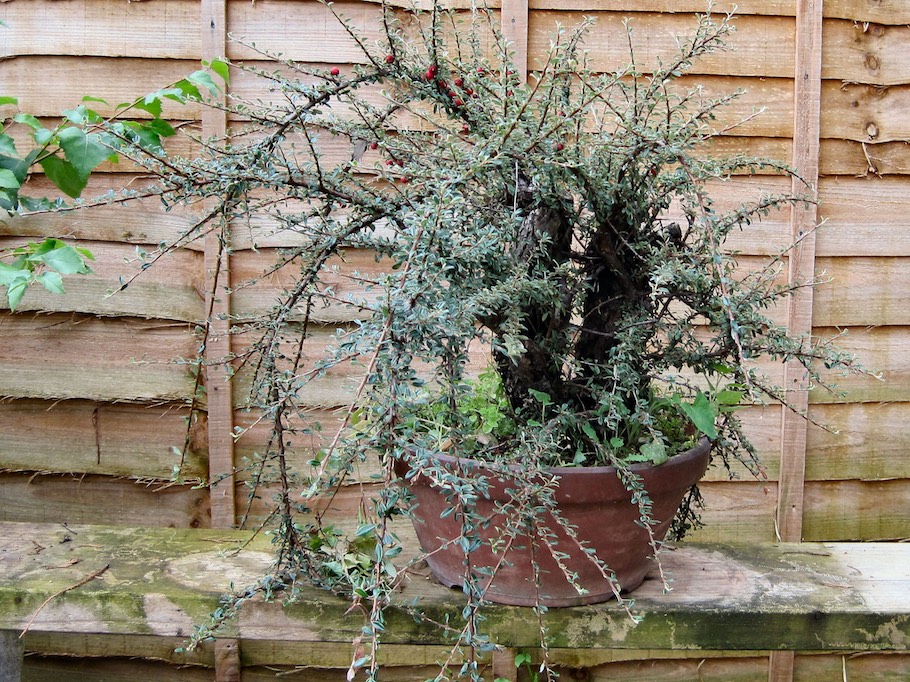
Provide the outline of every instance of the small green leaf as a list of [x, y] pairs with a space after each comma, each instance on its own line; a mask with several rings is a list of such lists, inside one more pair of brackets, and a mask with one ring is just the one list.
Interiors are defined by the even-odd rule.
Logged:
[[20, 183], [17, 177], [11, 170], [0, 168], [0, 188], [11, 189], [17, 189], [20, 187]]
[[228, 63], [224, 60], [218, 59], [214, 59], [208, 62], [202, 61], [203, 65], [210, 69], [223, 79], [226, 84], [229, 84], [230, 80]]
[[0, 133], [0, 154], [8, 156], [17, 156], [18, 153], [15, 147], [14, 139], [8, 135]]
[[644, 456], [645, 460], [655, 465], [660, 465], [668, 460], [668, 456], [665, 444], [657, 438], [652, 441], [642, 444], [639, 449], [640, 453]]
[[38, 276], [37, 280], [43, 284], [47, 291], [54, 293], [61, 294], [65, 293], [63, 285], [62, 277], [59, 272], [47, 271]]
[[109, 103], [105, 99], [86, 95], [82, 98], [81, 102], [95, 102], [102, 103], [109, 106]]
[[24, 124], [37, 131], [43, 127], [39, 120], [32, 115], [28, 114], [20, 113], [12, 117], [15, 122]]
[[698, 430], [705, 435], [712, 439], [717, 438], [718, 434], [715, 422], [717, 415], [716, 406], [710, 402], [704, 393], [699, 393], [696, 397], [693, 403], [680, 402], [680, 407]]
[[595, 443], [599, 443], [600, 441], [599, 437], [590, 423], [586, 422], [582, 424], [582, 430], [589, 439]]
[[10, 96], [0, 96], [0, 106], [7, 105], [18, 105], [18, 98]]
[[213, 80], [208, 72], [204, 70], [201, 70], [191, 73], [186, 79], [198, 87], [202, 87], [209, 91], [213, 95], [217, 95], [220, 91], [220, 89]]
[[68, 127], [58, 133], [60, 144], [67, 159], [81, 176], [86, 177], [101, 163], [111, 156], [112, 150], [102, 142], [101, 136], [96, 133], [85, 134], [80, 128]]
[[64, 244], [56, 248], [41, 255], [41, 260], [50, 268], [64, 275], [77, 274], [89, 274], [91, 271], [85, 263], [81, 255], [70, 245]]
[[72, 198], [78, 198], [87, 184], [87, 177], [80, 174], [72, 164], [52, 154], [39, 162], [48, 178], [62, 191]]
[[552, 401], [550, 395], [544, 392], [538, 391], [534, 389], [527, 389], [533, 398], [539, 402], [544, 406], [548, 406], [552, 404]]
[[37, 144], [43, 147], [51, 143], [54, 138], [53, 132], [43, 127], [34, 131], [33, 138]]

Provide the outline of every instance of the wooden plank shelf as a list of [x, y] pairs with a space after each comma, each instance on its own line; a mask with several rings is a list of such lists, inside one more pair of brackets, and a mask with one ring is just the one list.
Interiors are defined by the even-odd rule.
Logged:
[[[673, 590], [665, 595], [658, 580], [649, 580], [636, 592], [634, 609], [644, 619], [637, 625], [614, 603], [551, 610], [544, 615], [550, 649], [560, 651], [608, 649], [693, 650], [910, 651], [910, 543], [683, 544], [668, 546], [663, 554], [664, 566], [673, 578]], [[69, 635], [129, 642], [129, 636], [186, 637], [216, 609], [221, 592], [251, 583], [268, 571], [272, 560], [268, 538], [234, 530], [149, 528], [23, 523], [0, 523], [0, 629], [9, 648], [16, 646], [18, 633], [27, 628], [29, 636]], [[288, 606], [251, 600], [222, 634], [225, 639], [240, 639], [245, 665], [308, 664], [306, 648], [295, 647], [299, 660], [251, 660], [252, 651], [280, 651], [263, 643], [287, 642], [319, 644], [352, 642], [360, 633], [364, 617], [346, 600], [321, 590], [304, 588], [297, 603]], [[417, 598], [429, 621], [459, 623], [464, 597], [460, 592], [441, 587], [420, 570], [404, 586], [387, 616], [383, 642], [392, 645], [445, 645], [449, 640], [443, 630], [412, 618], [407, 605]], [[490, 606], [484, 626], [494, 641], [508, 648], [539, 647], [539, 626], [529, 608]], [[116, 655], [107, 644], [105, 655]]]

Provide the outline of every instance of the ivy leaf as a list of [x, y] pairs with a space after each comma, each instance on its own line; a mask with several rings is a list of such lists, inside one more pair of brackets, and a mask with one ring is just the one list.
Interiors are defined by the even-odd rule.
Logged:
[[18, 105], [18, 98], [10, 96], [0, 96], [0, 106], [7, 105]]
[[81, 176], [86, 177], [99, 165], [112, 155], [112, 151], [104, 144], [100, 135], [96, 133], [85, 134], [80, 128], [68, 127], [58, 132], [58, 138], [67, 160]]
[[79, 198], [87, 183], [87, 176], [83, 176], [71, 163], [52, 154], [39, 162], [48, 178], [62, 191], [72, 198]]
[[699, 393], [696, 397], [693, 403], [680, 402], [680, 407], [696, 428], [702, 433], [712, 439], [717, 438], [718, 434], [715, 422], [717, 415], [716, 406], [706, 397], [704, 393]]

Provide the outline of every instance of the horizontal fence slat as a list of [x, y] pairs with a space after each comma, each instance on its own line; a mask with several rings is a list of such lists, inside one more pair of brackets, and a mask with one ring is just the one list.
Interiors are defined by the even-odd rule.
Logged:
[[[835, 328], [815, 328], [812, 333], [822, 338], [837, 338], [837, 345], [845, 351], [854, 353], [858, 359], [869, 371], [879, 373], [881, 377], [858, 375], [840, 376], [831, 371], [822, 373], [837, 385], [838, 395], [816, 388], [810, 392], [810, 403], [815, 404], [833, 403], [904, 402], [910, 401], [910, 327], [902, 326], [868, 328], [856, 327], [843, 329]], [[841, 392], [846, 393], [846, 397], [840, 396]]]
[[883, 480], [899, 478], [910, 480], [910, 430], [899, 426], [910, 422], [910, 402], [870, 403], [831, 405], [813, 405], [810, 409], [810, 417], [831, 430], [810, 426], [808, 433], [806, 480]]
[[4, 31], [4, 39], [0, 44], [0, 58], [21, 55], [57, 55], [161, 58], [166, 59], [197, 59], [200, 53], [199, 18], [199, 3], [192, 0], [170, 0], [163, 2], [110, 3], [105, 0], [17, 0], [0, 3], [0, 17], [8, 26]]
[[124, 526], [190, 528], [209, 526], [208, 492], [189, 485], [162, 486], [160, 482], [142, 483], [130, 479], [91, 475], [38, 475], [23, 473], [0, 473], [0, 521], [62, 523], [72, 524], [87, 523]]
[[[24, 399], [0, 402], [0, 423], [4, 423], [3, 440], [0, 444], [0, 469], [62, 473], [89, 473], [138, 478], [168, 479], [181, 458], [170, 449], [176, 447], [182, 450], [187, 432], [188, 409], [177, 406], [149, 406], [101, 403], [77, 400], [65, 401], [44, 401]], [[208, 475], [205, 455], [204, 414], [194, 420], [191, 431], [190, 448], [181, 474], [188, 478], [204, 478]]]
[[836, 542], [854, 540], [872, 541], [879, 540], [910, 540], [910, 530], [907, 523], [907, 511], [910, 507], [910, 478], [885, 481], [841, 481], [807, 482], [805, 492], [805, 511], [803, 537], [805, 541], [827, 541]]
[[837, 258], [821, 257], [816, 259], [816, 277], [823, 281], [814, 290], [813, 323], [818, 326], [910, 325], [910, 257], [865, 257], [854, 256]]
[[100, 318], [58, 313], [35, 315], [27, 313], [0, 313], [0, 333], [6, 339], [15, 339], [14, 343], [6, 342], [0, 346], [0, 396], [51, 399], [80, 399], [133, 402], [188, 401], [192, 395], [194, 382], [188, 366], [177, 362], [178, 358], [194, 358], [197, 344], [191, 324], [163, 321], [143, 321], [130, 318]]
[[[89, 263], [93, 273], [79, 276], [69, 276], [64, 279], [65, 294], [49, 293], [39, 285], [30, 287], [17, 310], [23, 311], [70, 312], [87, 313], [105, 316], [122, 316], [191, 321], [202, 320], [205, 316], [202, 294], [202, 269], [201, 254], [187, 250], [180, 250], [169, 254], [150, 268], [143, 270], [132, 245], [80, 240], [78, 245], [91, 251], [94, 257]], [[25, 244], [27, 240], [0, 238], [0, 250]], [[6, 300], [0, 299], [0, 308], [9, 309]]]

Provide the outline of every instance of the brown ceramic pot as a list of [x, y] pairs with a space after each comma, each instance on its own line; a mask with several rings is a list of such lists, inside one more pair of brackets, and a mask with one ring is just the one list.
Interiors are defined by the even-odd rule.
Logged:
[[[552, 607], [597, 603], [614, 598], [613, 589], [599, 567], [586, 556], [552, 517], [540, 519], [539, 526], [552, 530], [556, 552], [564, 552], [569, 556], [564, 561], [566, 568], [578, 574], [578, 584], [588, 591], [582, 596], [568, 580], [551, 553], [541, 541], [531, 542], [527, 535], [519, 536], [504, 555], [492, 551], [488, 540], [501, 537], [497, 524], [505, 518], [496, 512], [497, 506], [510, 501], [507, 489], [516, 487], [515, 480], [488, 471], [490, 497], [477, 500], [477, 513], [492, 519], [491, 526], [478, 533], [485, 542], [470, 554], [470, 567], [482, 585], [486, 585], [485, 598], [493, 602], [516, 605], [533, 605], [537, 603]], [[652, 550], [647, 532], [638, 523], [639, 511], [612, 466], [583, 468], [554, 468], [549, 471], [560, 480], [554, 496], [563, 519], [576, 528], [576, 533], [614, 573], [622, 591], [627, 592], [638, 587], [653, 564]], [[441, 517], [448, 506], [446, 495], [430, 484], [425, 477], [416, 476], [409, 483], [418, 503], [414, 513], [414, 524], [421, 547], [428, 554], [427, 561], [435, 577], [446, 586], [462, 587], [468, 568], [464, 552], [458, 544], [449, 542], [462, 534], [461, 518], [457, 512]], [[703, 476], [710, 458], [710, 443], [704, 439], [695, 448], [676, 456], [659, 466], [633, 465], [632, 470], [641, 477], [652, 502], [653, 534], [658, 541], [664, 538], [686, 492]], [[441, 455], [439, 465], [446, 467], [477, 468], [477, 462]], [[483, 568], [499, 566], [491, 582]], [[539, 594], [535, 584], [533, 557], [538, 565]], [[398, 473], [403, 475], [406, 465], [399, 464]]]

